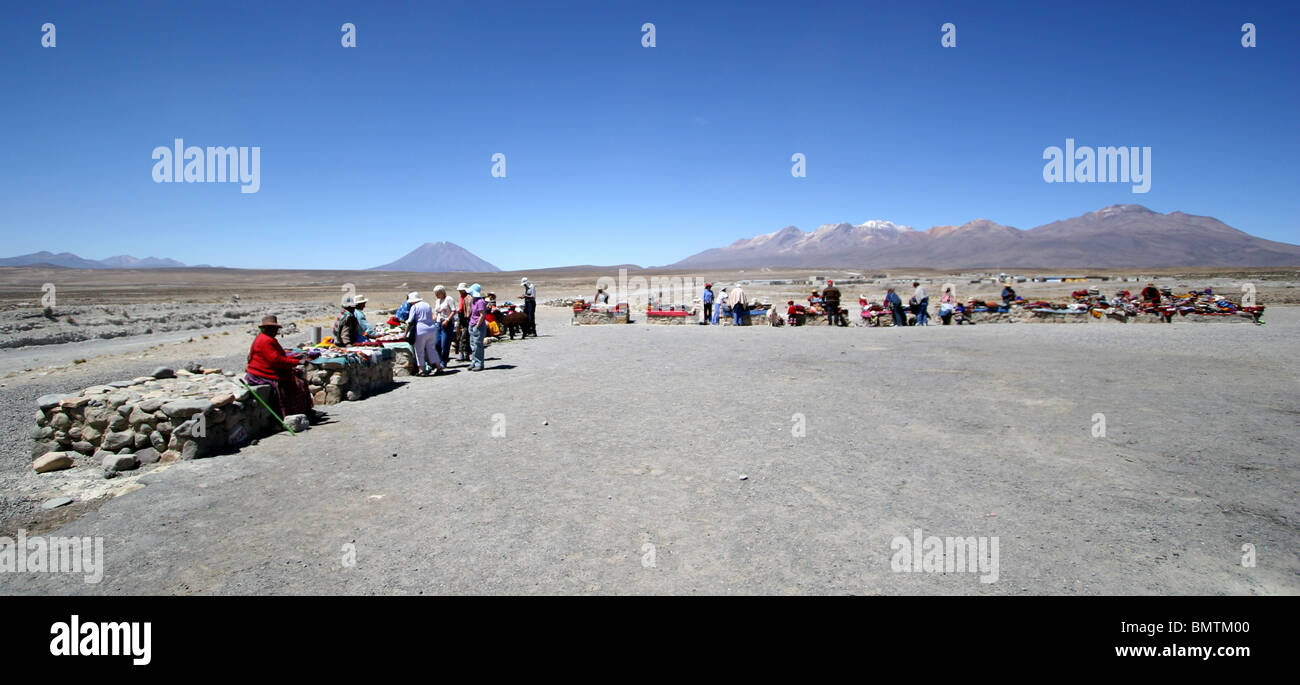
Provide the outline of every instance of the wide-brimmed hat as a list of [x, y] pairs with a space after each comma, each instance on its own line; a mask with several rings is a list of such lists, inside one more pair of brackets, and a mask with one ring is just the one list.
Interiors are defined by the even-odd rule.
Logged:
[[270, 327], [281, 328], [277, 318], [275, 315], [265, 315], [262, 319], [258, 327]]
[[357, 296], [354, 300], [354, 304], [359, 306], [367, 303], [368, 299], [363, 296]]
[[462, 282], [458, 284], [457, 289], [459, 291], [468, 291], [468, 285], [464, 282]]
[[471, 297], [478, 298], [482, 298], [483, 296], [482, 289], [480, 284], [476, 283], [471, 285], [468, 292]]
[[527, 277], [523, 277], [521, 280], [521, 284], [526, 284], [530, 281], [529, 280]]
[[406, 302], [412, 304], [422, 301], [422, 299], [418, 292], [413, 291], [408, 294]]
[[350, 307], [355, 306], [355, 295], [343, 295], [341, 302], [341, 306], [345, 307]]

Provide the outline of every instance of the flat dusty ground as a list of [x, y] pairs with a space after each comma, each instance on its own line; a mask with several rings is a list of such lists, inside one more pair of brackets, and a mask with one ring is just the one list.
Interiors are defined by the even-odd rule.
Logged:
[[[776, 594], [1297, 594], [1300, 590], [1300, 510], [1295, 447], [1300, 441], [1296, 356], [1300, 308], [1274, 307], [1265, 325], [999, 325], [889, 329], [662, 326], [568, 326], [567, 310], [542, 309], [541, 338], [491, 346], [488, 372], [412, 379], [386, 394], [329, 408], [334, 421], [297, 436], [276, 435], [235, 455], [168, 465], [133, 478], [130, 489], [50, 534], [103, 537], [106, 568], [102, 584], [85, 584], [79, 575], [0, 573], [0, 593], [188, 594], [693, 593]], [[978, 573], [894, 573], [891, 541], [919, 529], [926, 535], [999, 538], [998, 582], [981, 584]], [[4, 404], [30, 415], [30, 394], [46, 383], [72, 384], [187, 357], [236, 361], [247, 341], [224, 335], [184, 348], [162, 347], [138, 359], [8, 378]], [[1254, 568], [1241, 565], [1246, 543], [1257, 550]], [[1094, 437], [1095, 414], [1105, 414], [1105, 437]], [[27, 490], [38, 476], [25, 474], [11, 486]], [[39, 511], [11, 521], [41, 526]], [[46, 496], [58, 495], [58, 475], [48, 478]], [[802, 413], [807, 436], [794, 435]]]

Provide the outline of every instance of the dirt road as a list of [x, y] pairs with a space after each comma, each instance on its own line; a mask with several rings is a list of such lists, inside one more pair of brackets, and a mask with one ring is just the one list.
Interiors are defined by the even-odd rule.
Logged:
[[[1106, 593], [1293, 594], [1300, 592], [1300, 517], [1295, 452], [1300, 436], [1295, 356], [1300, 310], [1276, 307], [1265, 325], [1031, 325], [876, 329], [608, 326], [569, 328], [564, 310], [542, 310], [541, 338], [492, 346], [488, 372], [413, 379], [386, 394], [330, 408], [334, 421], [298, 436], [276, 435], [233, 456], [173, 464], [143, 476], [140, 487], [50, 534], [103, 537], [106, 571], [99, 585], [75, 575], [0, 573], [0, 593], [117, 594], [759, 593], [1082, 594]], [[923, 534], [999, 539], [998, 581], [981, 583], [979, 573], [894, 572], [894, 538]], [[1246, 543], [1257, 551], [1257, 566], [1241, 565]], [[1093, 436], [1099, 413], [1105, 415], [1105, 437]]]

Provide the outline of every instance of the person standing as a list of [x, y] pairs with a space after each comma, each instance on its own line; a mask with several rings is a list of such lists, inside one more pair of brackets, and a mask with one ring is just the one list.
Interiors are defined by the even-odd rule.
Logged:
[[902, 303], [901, 298], [896, 292], [894, 288], [889, 288], [885, 300], [886, 304], [891, 312], [894, 326], [907, 326], [907, 320]]
[[458, 356], [458, 361], [465, 362], [470, 361], [469, 327], [468, 323], [473, 299], [468, 296], [468, 285], [462, 281], [457, 287], [458, 294], [457, 307], [456, 339], [456, 345]]
[[1005, 308], [1009, 308], [1011, 304], [1017, 297], [1016, 293], [1009, 283], [1007, 283], [1002, 290], [1001, 297]]
[[954, 312], [955, 302], [951, 287], [945, 287], [940, 299], [939, 314], [942, 321], [942, 325], [950, 325], [952, 317]]
[[914, 289], [915, 287], [913, 298], [916, 303], [917, 309], [916, 313], [917, 319], [917, 325], [923, 326], [928, 325], [928, 295], [924, 287], [918, 282], [913, 282]]
[[714, 299], [711, 283], [706, 283], [701, 297], [703, 308], [703, 319], [706, 323], [711, 321]]
[[744, 316], [747, 303], [744, 291], [742, 286], [738, 284], [730, 290], [727, 298], [727, 302], [731, 307], [734, 320], [734, 325], [740, 326], [744, 325]]
[[432, 306], [427, 302], [419, 298], [418, 292], [412, 294], [418, 300], [413, 303], [408, 316], [407, 326], [414, 328], [415, 336], [412, 345], [416, 356], [417, 375], [425, 376], [429, 375], [429, 368], [433, 369], [435, 374], [442, 374], [443, 368], [437, 348], [437, 324], [433, 315]]
[[433, 306], [433, 314], [437, 327], [435, 343], [441, 364], [444, 369], [449, 362], [450, 346], [455, 333], [456, 325], [456, 301], [449, 297], [444, 286], [439, 285], [434, 289], [435, 299]]
[[472, 357], [470, 371], [481, 371], [484, 367], [484, 345], [487, 326], [486, 321], [486, 305], [480, 285], [476, 283], [469, 287], [468, 295], [470, 299], [469, 335]]
[[535, 286], [531, 283], [527, 277], [522, 277], [521, 284], [523, 291], [522, 295], [524, 302], [524, 309], [527, 319], [527, 324], [525, 328], [525, 334], [531, 333], [535, 338], [537, 336], [535, 312], [536, 308], [536, 291]]
[[727, 293], [727, 288], [721, 288], [719, 296], [712, 311], [710, 322], [711, 325], [719, 325], [720, 321], [720, 316], [726, 301]]
[[824, 288], [821, 294], [828, 319], [828, 325], [833, 326], [846, 326], [847, 323], [841, 314], [840, 307], [841, 292], [834, 285], [833, 280], [828, 279], [826, 288]]

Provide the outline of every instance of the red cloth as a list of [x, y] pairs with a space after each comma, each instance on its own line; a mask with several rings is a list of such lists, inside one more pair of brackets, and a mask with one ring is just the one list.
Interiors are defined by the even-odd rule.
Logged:
[[250, 349], [246, 371], [251, 374], [271, 379], [279, 379], [291, 374], [298, 364], [297, 359], [286, 355], [282, 347], [274, 337], [260, 332]]

